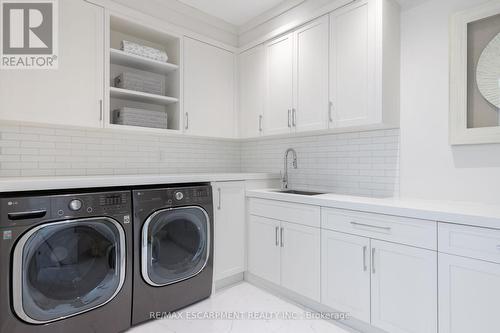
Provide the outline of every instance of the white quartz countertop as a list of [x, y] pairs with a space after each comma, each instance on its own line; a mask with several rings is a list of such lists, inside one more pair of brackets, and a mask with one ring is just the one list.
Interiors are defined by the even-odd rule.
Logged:
[[326, 194], [313, 196], [309, 196], [279, 193], [272, 189], [265, 189], [261, 190], [247, 190], [247, 197], [268, 199], [314, 205], [335, 208], [407, 217], [428, 220], [484, 227], [500, 229], [500, 205], [494, 205], [465, 202], [449, 202], [412, 199], [386, 198], [375, 198], [351, 196], [334, 194]]
[[87, 188], [110, 187], [152, 185], [189, 183], [202, 182], [227, 181], [276, 179], [280, 177], [276, 174], [262, 173], [195, 173], [193, 174], [173, 174], [151, 175], [125, 175], [93, 176], [65, 177], [33, 177], [11, 178], [0, 178], [0, 192], [11, 192], [26, 191], [49, 190], [66, 189]]

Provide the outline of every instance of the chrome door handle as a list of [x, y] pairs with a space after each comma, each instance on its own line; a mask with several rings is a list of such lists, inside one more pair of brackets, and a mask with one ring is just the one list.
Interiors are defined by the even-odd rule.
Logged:
[[291, 109], [288, 109], [288, 127], [291, 128]]
[[359, 226], [372, 228], [385, 230], [386, 231], [390, 231], [391, 229], [391, 227], [387, 227], [377, 226], [361, 223], [356, 222], [352, 221], [351, 220], [351, 225], [355, 226]]
[[363, 249], [363, 271], [367, 271], [366, 257], [367, 251], [367, 246], [364, 246]]
[[372, 248], [372, 272], [374, 275], [376, 271], [375, 270], [375, 250], [376, 252], [375, 248]]
[[187, 111], [185, 114], [185, 129], [188, 130], [189, 128], [189, 115]]
[[296, 127], [296, 109], [294, 108], [292, 108], [292, 126], [295, 127]]
[[218, 190], [218, 204], [217, 209], [220, 210], [221, 208], [221, 188], [216, 189]]
[[277, 246], [281, 245], [279, 243], [279, 229], [280, 229], [277, 225], [275, 228], [275, 245]]
[[281, 226], [280, 233], [281, 246], [283, 249], [284, 245], [284, 228], [282, 227]]
[[330, 101], [329, 104], [328, 114], [329, 122], [333, 122], [332, 110], [333, 108], [333, 102]]
[[263, 130], [262, 124], [263, 116], [261, 115], [259, 115], [259, 132], [262, 132]]

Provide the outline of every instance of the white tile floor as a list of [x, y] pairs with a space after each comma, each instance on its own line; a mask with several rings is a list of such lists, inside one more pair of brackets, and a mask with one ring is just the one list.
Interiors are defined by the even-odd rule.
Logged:
[[[242, 283], [232, 287], [222, 290], [209, 299], [182, 310], [177, 315], [178, 319], [169, 318], [156, 320], [131, 329], [128, 333], [249, 333], [253, 332], [266, 333], [346, 333], [349, 332], [327, 321], [319, 319], [302, 319], [306, 314], [306, 310], [292, 304], [247, 283]], [[207, 316], [212, 315], [226, 315], [226, 319], [205, 319], [193, 318], [193, 316]], [[261, 318], [265, 315], [278, 316], [288, 315], [301, 317], [293, 319], [273, 318]], [[230, 314], [247, 316], [242, 319], [227, 319]], [[254, 318], [259, 317], [259, 319], [248, 319], [252, 312]]]

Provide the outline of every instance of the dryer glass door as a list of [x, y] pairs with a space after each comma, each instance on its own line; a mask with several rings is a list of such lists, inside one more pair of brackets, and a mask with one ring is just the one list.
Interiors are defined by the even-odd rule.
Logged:
[[196, 206], [190, 206], [157, 211], [148, 218], [143, 226], [142, 245], [142, 276], [147, 283], [153, 286], [163, 286], [184, 280], [194, 276], [201, 272], [206, 265], [209, 257], [210, 240], [209, 217], [205, 210]]
[[44, 224], [30, 230], [21, 238], [14, 251], [13, 266], [13, 303], [15, 312], [21, 319], [34, 324], [42, 324], [75, 315], [95, 308], [107, 303], [119, 292], [125, 277], [125, 235], [122, 227], [117, 221], [107, 218], [89, 218]]

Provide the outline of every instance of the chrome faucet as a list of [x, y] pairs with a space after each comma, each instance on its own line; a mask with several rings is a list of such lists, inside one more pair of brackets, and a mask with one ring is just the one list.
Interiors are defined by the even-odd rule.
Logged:
[[282, 190], [287, 189], [288, 189], [288, 156], [290, 152], [291, 152], [293, 156], [293, 160], [292, 164], [295, 170], [296, 168], [297, 170], [297, 155], [296, 151], [292, 148], [290, 148], [286, 150], [284, 157], [284, 172], [281, 181], [281, 186]]

